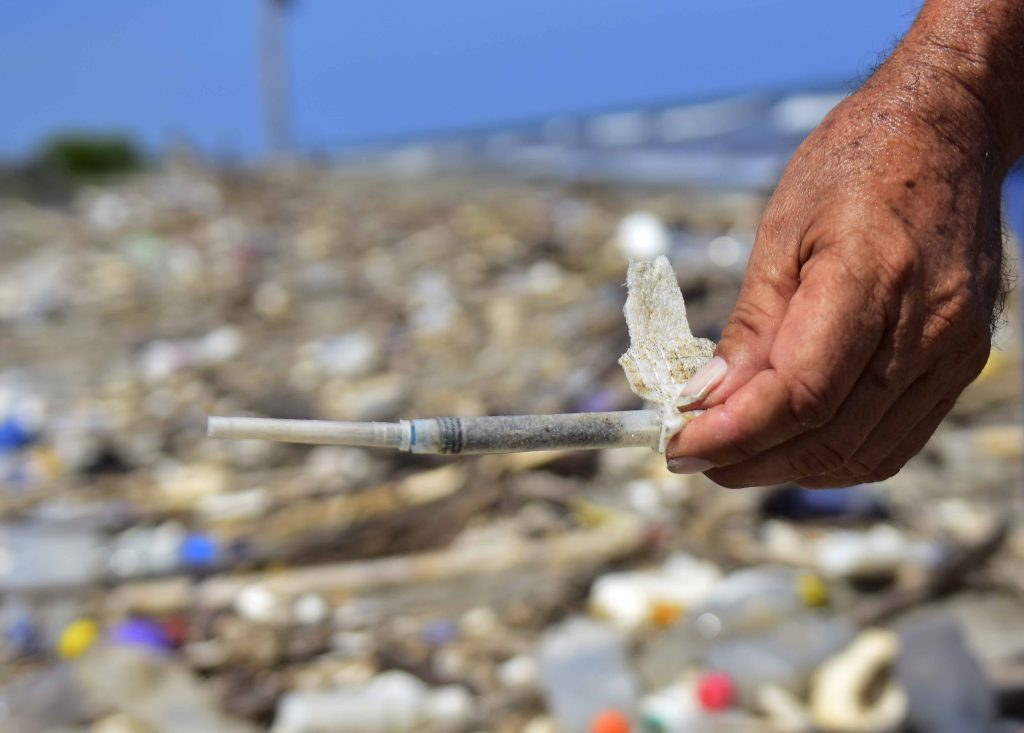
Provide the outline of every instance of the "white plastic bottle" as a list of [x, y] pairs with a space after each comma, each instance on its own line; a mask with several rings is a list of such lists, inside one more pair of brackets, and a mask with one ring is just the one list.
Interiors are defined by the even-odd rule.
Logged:
[[609, 626], [577, 616], [546, 632], [541, 641], [538, 656], [539, 674], [545, 697], [562, 733], [587, 733], [594, 717], [604, 710], [615, 710], [630, 718], [634, 715], [637, 698], [637, 683], [625, 657], [621, 637]]
[[726, 673], [734, 681], [740, 700], [748, 705], [752, 705], [759, 687], [770, 684], [800, 696], [805, 690], [810, 676], [821, 663], [843, 649], [854, 637], [855, 629], [849, 620], [819, 612], [802, 611], [764, 631], [724, 639], [711, 648], [706, 661], [711, 668]]
[[694, 622], [699, 632], [709, 638], [721, 637], [767, 629], [806, 608], [822, 604], [825, 599], [825, 587], [817, 577], [803, 571], [787, 567], [769, 565], [735, 571], [717, 583], [704, 604], [695, 613]]
[[442, 733], [459, 729], [467, 723], [474, 712], [469, 691], [457, 686], [430, 688], [417, 678], [402, 671], [390, 671], [379, 675], [363, 686], [339, 689], [290, 692], [279, 700], [272, 733], [421, 733]]

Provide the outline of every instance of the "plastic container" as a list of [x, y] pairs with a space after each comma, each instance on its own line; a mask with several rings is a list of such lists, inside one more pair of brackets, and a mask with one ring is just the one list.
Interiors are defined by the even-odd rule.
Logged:
[[711, 646], [739, 636], [767, 632], [797, 615], [806, 614], [809, 608], [823, 605], [827, 598], [827, 590], [819, 577], [805, 571], [782, 566], [763, 566], [736, 571], [710, 584], [705, 591], [701, 603], [688, 612], [683, 621], [652, 638], [645, 646], [638, 662], [642, 677], [655, 687], [668, 685], [686, 668], [704, 660]]
[[706, 602], [697, 609], [692, 618], [698, 632], [709, 638], [725, 637], [767, 629], [808, 608], [823, 605], [827, 599], [827, 591], [822, 581], [812, 573], [783, 566], [764, 566], [740, 570], [731, 573], [714, 586]]
[[617, 710], [632, 719], [637, 701], [637, 683], [625, 657], [621, 638], [610, 626], [577, 617], [547, 631], [540, 642], [538, 657], [538, 667], [543, 693], [562, 733], [588, 733], [595, 717], [607, 710]]
[[45, 667], [37, 672], [21, 675], [0, 687], [0, 730], [4, 733], [40, 733], [84, 723], [97, 716], [99, 710], [80, 690], [68, 666], [62, 664]]
[[430, 688], [418, 679], [404, 672], [391, 671], [379, 675], [361, 687], [286, 693], [279, 702], [271, 733], [412, 733], [421, 731], [435, 733], [457, 730], [469, 721], [473, 712], [472, 700], [467, 690], [457, 686]]
[[817, 541], [815, 550], [818, 566], [827, 577], [849, 579], [890, 577], [906, 566], [933, 566], [941, 559], [942, 547], [934, 542], [914, 540], [893, 525], [879, 524], [865, 531], [833, 530]]
[[726, 673], [734, 682], [739, 699], [746, 705], [754, 705], [758, 686], [772, 684], [798, 695], [804, 694], [811, 675], [820, 664], [844, 648], [854, 637], [855, 629], [850, 621], [818, 612], [804, 611], [789, 618], [766, 631], [726, 639], [712, 647], [708, 655], [708, 665], [713, 669]]
[[669, 626], [686, 611], [702, 604], [721, 582], [721, 572], [714, 564], [686, 555], [672, 555], [660, 568], [604, 574], [594, 582], [590, 596], [590, 605], [594, 612], [606, 618], [618, 629], [631, 632], [646, 625]]
[[8, 560], [0, 568], [0, 590], [14, 591], [19, 589], [44, 588], [51, 586], [86, 586], [101, 574], [105, 560], [105, 551], [102, 535], [87, 528], [62, 527], [26, 522], [0, 525], [0, 553]]
[[905, 624], [900, 630], [901, 652], [895, 667], [897, 678], [905, 690], [908, 704], [908, 719], [914, 729], [938, 733], [955, 733], [986, 730], [995, 713], [994, 693], [977, 658], [969, 647], [959, 625], [951, 619], [937, 618]]
[[131, 646], [97, 644], [73, 661], [76, 688], [99, 708], [118, 710], [136, 719], [146, 728], [155, 731], [188, 731], [192, 733], [255, 733], [251, 725], [221, 712], [213, 694], [200, 680], [171, 655], [157, 654]]
[[111, 540], [111, 550], [108, 563], [112, 573], [123, 577], [152, 573], [162, 573], [175, 569], [179, 563], [179, 552], [186, 535], [184, 528], [173, 522], [167, 522], [156, 527], [136, 527], [120, 533]]

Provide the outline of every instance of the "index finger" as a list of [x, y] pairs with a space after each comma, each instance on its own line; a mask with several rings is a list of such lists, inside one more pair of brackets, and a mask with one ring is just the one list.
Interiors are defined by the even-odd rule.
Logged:
[[841, 250], [832, 248], [816, 252], [801, 271], [801, 282], [791, 300], [770, 351], [769, 364], [721, 403], [696, 418], [669, 444], [669, 458], [700, 458], [720, 467], [744, 461], [795, 436], [822, 425], [830, 420], [852, 389], [881, 342], [888, 318], [879, 281], [871, 273], [857, 272]]

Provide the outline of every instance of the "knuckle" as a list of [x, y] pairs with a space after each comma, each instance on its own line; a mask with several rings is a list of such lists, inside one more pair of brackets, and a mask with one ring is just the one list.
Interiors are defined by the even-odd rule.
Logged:
[[893, 308], [898, 299], [893, 298], [893, 292], [903, 277], [894, 272], [886, 273], [890, 266], [880, 266], [874, 261], [869, 262], [856, 253], [867, 248], [862, 246], [858, 248], [837, 250], [831, 260], [831, 265], [835, 273], [834, 277], [848, 287], [855, 288], [866, 311], [878, 317], [887, 319], [891, 317]]
[[812, 446], [808, 446], [801, 450], [790, 455], [789, 459], [790, 469], [793, 476], [798, 477], [816, 476], [835, 473], [840, 471], [846, 466], [848, 458], [844, 451], [826, 442], [819, 442]]
[[971, 308], [967, 296], [962, 294], [955, 294], [931, 306], [928, 310], [923, 331], [923, 337], [926, 344], [934, 344], [939, 343], [950, 335], [959, 332], [969, 326]]
[[789, 399], [789, 409], [796, 424], [806, 430], [822, 426], [834, 417], [839, 407], [839, 401], [829, 392], [826, 376], [811, 369], [804, 368], [791, 373], [787, 380]]
[[761, 306], [752, 298], [744, 298], [737, 303], [723, 333], [723, 341], [737, 337], [750, 336], [756, 338], [760, 338], [774, 321], [774, 316]]
[[757, 240], [771, 242], [776, 240], [783, 236], [790, 223], [790, 219], [786, 214], [784, 205], [780, 197], [776, 196], [772, 198], [771, 202], [766, 208], [758, 224], [756, 235]]
[[878, 364], [873, 361], [865, 370], [861, 378], [865, 382], [875, 391], [885, 393], [892, 390], [896, 381], [891, 372], [895, 370], [892, 367], [892, 362], [887, 365]]
[[903, 290], [915, 278], [919, 265], [919, 258], [916, 246], [908, 242], [895, 242], [886, 247], [879, 249], [875, 271], [878, 278], [883, 287], [889, 290]]
[[991, 308], [986, 307], [979, 297], [973, 295], [969, 286], [965, 285], [947, 293], [936, 302], [929, 306], [926, 312], [922, 335], [925, 345], [942, 345], [951, 337], [965, 348], [987, 348], [991, 338]]

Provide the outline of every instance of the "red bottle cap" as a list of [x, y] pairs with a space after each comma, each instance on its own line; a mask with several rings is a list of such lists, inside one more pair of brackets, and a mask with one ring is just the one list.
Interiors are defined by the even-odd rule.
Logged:
[[704, 709], [710, 711], [721, 710], [730, 706], [734, 698], [734, 686], [730, 677], [723, 673], [709, 673], [702, 677], [697, 686], [697, 697]]

